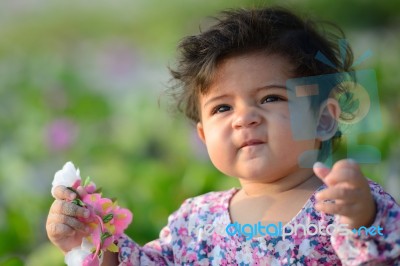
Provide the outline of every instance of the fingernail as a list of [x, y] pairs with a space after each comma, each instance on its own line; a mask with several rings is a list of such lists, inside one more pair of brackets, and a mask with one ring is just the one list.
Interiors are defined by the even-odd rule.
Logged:
[[357, 161], [351, 158], [350, 158], [346, 160], [348, 161], [348, 162], [352, 164], [357, 164]]
[[67, 194], [68, 199], [72, 200], [75, 199], [76, 194], [72, 191], [68, 191], [68, 196]]
[[67, 187], [67, 197], [72, 200], [75, 199], [76, 194], [73, 188], [71, 187]]
[[326, 165], [321, 162], [315, 162], [313, 166], [313, 168], [328, 168]]

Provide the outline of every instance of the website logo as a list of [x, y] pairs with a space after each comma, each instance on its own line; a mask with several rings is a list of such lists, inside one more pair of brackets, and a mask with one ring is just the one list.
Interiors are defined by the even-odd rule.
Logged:
[[315, 235], [330, 236], [334, 234], [345, 235], [355, 234], [358, 235], [364, 235], [368, 236], [383, 235], [383, 228], [380, 226], [372, 226], [368, 227], [362, 226], [358, 228], [348, 229], [348, 224], [316, 224], [309, 221], [304, 224], [297, 223], [293, 224], [283, 224], [282, 222], [272, 223], [258, 222], [254, 224], [248, 224], [250, 223], [243, 224], [236, 222], [228, 224], [229, 225], [219, 223], [211, 224], [198, 224], [194, 221], [190, 220], [188, 226], [188, 230], [189, 234], [194, 234], [201, 238], [204, 236], [208, 237], [218, 233], [221, 236], [232, 236], [236, 235], [241, 236], [245, 236], [247, 240], [256, 237], [262, 237], [266, 236], [275, 237], [281, 237], [285, 240], [288, 236], [297, 235], [313, 236]]
[[282, 222], [264, 224], [261, 222], [254, 224], [242, 224], [235, 222], [226, 226], [225, 233], [231, 236], [236, 235], [241, 235], [245, 236], [247, 240], [257, 236], [264, 236], [281, 237], [284, 239], [289, 236], [302, 234], [307, 236], [322, 235], [322, 236], [331, 235], [335, 233], [341, 235], [348, 235], [353, 233], [359, 235], [363, 233], [367, 235], [374, 236], [378, 234], [383, 236], [382, 232], [383, 228], [379, 226], [375, 226], [367, 227], [363, 226], [357, 229], [351, 230], [347, 228], [347, 224], [330, 224], [326, 226], [321, 224], [308, 223], [304, 224], [297, 224], [293, 225], [289, 224], [283, 225]]

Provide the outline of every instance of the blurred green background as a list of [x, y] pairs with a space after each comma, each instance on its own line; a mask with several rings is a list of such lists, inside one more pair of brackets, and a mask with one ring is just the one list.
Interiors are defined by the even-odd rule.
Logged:
[[[70, 160], [81, 169], [82, 178], [90, 175], [98, 185], [103, 187], [105, 196], [118, 198], [121, 205], [133, 211], [135, 218], [127, 233], [141, 244], [156, 238], [170, 213], [179, 207], [184, 199], [212, 190], [226, 189], [238, 185], [235, 180], [223, 176], [212, 167], [192, 125], [180, 115], [171, 113], [164, 91], [169, 79], [167, 65], [173, 65], [178, 41], [185, 35], [197, 33], [201, 24], [204, 28], [210, 21], [207, 17], [224, 8], [259, 6], [279, 1], [199, 0], [164, 1], [146, 0], [86, 1], [2, 0], [0, 4], [0, 251], [0, 265], [63, 266], [63, 255], [48, 241], [45, 230], [45, 222], [52, 200], [50, 189], [54, 173]], [[382, 130], [361, 136], [360, 141], [378, 147], [383, 158], [379, 164], [363, 165], [364, 173], [381, 184], [399, 200], [400, 119], [400, 74], [400, 1], [308, 1], [285, 1], [284, 5], [316, 18], [333, 21], [344, 28], [357, 58], [369, 49], [374, 54], [357, 68], [374, 69], [377, 74], [383, 124]]]

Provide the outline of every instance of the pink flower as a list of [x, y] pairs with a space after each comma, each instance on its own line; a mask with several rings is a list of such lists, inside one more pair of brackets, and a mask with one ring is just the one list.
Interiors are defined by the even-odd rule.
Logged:
[[47, 144], [49, 148], [54, 151], [61, 151], [67, 149], [72, 146], [75, 141], [78, 131], [76, 124], [72, 120], [68, 119], [58, 119], [49, 124], [47, 128]]
[[123, 232], [129, 225], [132, 221], [132, 214], [128, 209], [120, 208], [118, 205], [113, 211], [114, 216], [113, 221], [114, 219], [115, 233], [117, 235], [119, 235], [123, 233]]
[[88, 194], [83, 197], [82, 200], [85, 204], [90, 205], [96, 212], [96, 214], [101, 215], [101, 216], [106, 214], [111, 211], [113, 203], [110, 199], [106, 198], [102, 198], [100, 193], [94, 193], [92, 194]]
[[127, 209], [122, 208], [110, 199], [102, 197], [101, 193], [96, 193], [96, 185], [87, 178], [83, 184], [80, 175], [79, 170], [76, 170], [73, 163], [69, 162], [64, 165], [63, 169], [56, 173], [53, 183], [53, 188], [58, 185], [62, 185], [76, 189], [81, 185], [88, 194], [83, 195], [81, 199], [76, 199], [72, 202], [86, 208], [90, 211], [90, 216], [84, 219], [79, 218], [90, 227], [90, 235], [82, 239], [82, 243], [81, 247], [75, 248], [66, 254], [65, 261], [68, 266], [100, 266], [103, 252], [107, 250], [113, 252], [118, 252], [118, 247], [114, 242], [124, 231], [132, 221], [132, 213]]
[[95, 192], [96, 190], [96, 185], [92, 182], [89, 183], [89, 184], [84, 187], [87, 193], [91, 194]]
[[[99, 232], [105, 233], [106, 232], [112, 235], [108, 237], [103, 241], [103, 246], [106, 248], [110, 246], [115, 238], [122, 234], [131, 222], [132, 220], [132, 213], [128, 210], [120, 207], [107, 198], [102, 198], [100, 193], [95, 193], [93, 194], [88, 194], [83, 197], [82, 200], [88, 207], [91, 211], [91, 216], [84, 221], [89, 223], [91, 229], [92, 235], [92, 240], [94, 245], [98, 245], [101, 241], [101, 236]], [[103, 224], [101, 225], [98, 220], [101, 219]], [[105, 227], [100, 230], [101, 226]]]

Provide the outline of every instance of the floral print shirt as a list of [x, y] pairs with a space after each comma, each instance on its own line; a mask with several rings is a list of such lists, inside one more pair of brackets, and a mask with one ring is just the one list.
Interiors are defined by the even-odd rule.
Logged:
[[[320, 228], [326, 228], [330, 233], [319, 233], [310, 229], [308, 234], [300, 228], [294, 234], [283, 236], [274, 234], [275, 230], [269, 230], [270, 234], [261, 235], [251, 238], [241, 234], [229, 234], [225, 229], [231, 222], [229, 214], [229, 206], [230, 200], [239, 189], [235, 188], [221, 192], [212, 192], [196, 197], [185, 200], [181, 207], [169, 217], [167, 226], [161, 230], [159, 239], [152, 241], [141, 247], [125, 235], [118, 241], [120, 266], [143, 265], [147, 266], [158, 265], [314, 265], [400, 265], [400, 208], [393, 198], [388, 194], [376, 183], [368, 181], [377, 206], [377, 213], [372, 227], [378, 230], [367, 232], [363, 229], [360, 233], [348, 231], [348, 235], [338, 230], [331, 230], [338, 221], [338, 217], [316, 211], [314, 207], [315, 201], [315, 193], [310, 197], [301, 210], [286, 226], [300, 224], [318, 224]], [[323, 184], [316, 192], [327, 187]]]

